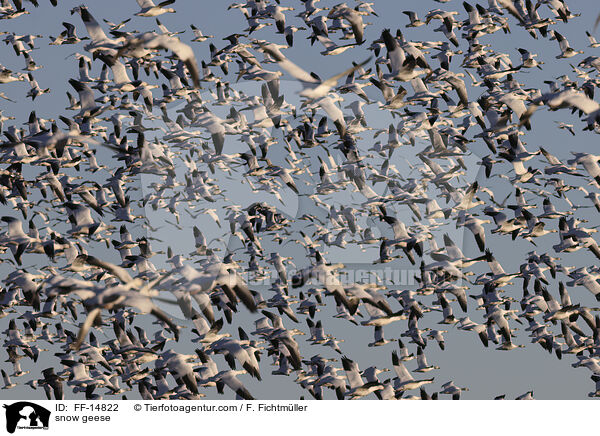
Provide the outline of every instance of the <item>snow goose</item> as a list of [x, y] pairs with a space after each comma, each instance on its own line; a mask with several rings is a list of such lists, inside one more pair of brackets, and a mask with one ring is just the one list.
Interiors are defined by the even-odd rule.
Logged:
[[91, 38], [91, 42], [84, 47], [88, 51], [92, 53], [99, 51], [110, 56], [114, 56], [117, 54], [118, 46], [118, 40], [108, 38], [98, 23], [88, 10], [87, 7], [82, 5], [76, 7], [71, 10], [71, 15], [78, 13], [83, 21], [90, 38]]
[[342, 18], [348, 21], [351, 25], [353, 34], [357, 44], [361, 45], [364, 41], [364, 30], [365, 26], [361, 16], [355, 9], [349, 8], [346, 4], [342, 3], [333, 7], [328, 14], [327, 18]]
[[124, 55], [138, 57], [142, 56], [146, 53], [139, 53], [140, 49], [146, 50], [149, 49], [163, 49], [172, 51], [178, 59], [180, 59], [186, 66], [192, 78], [193, 83], [196, 88], [200, 88], [200, 71], [192, 48], [188, 45], [182, 42], [176, 36], [163, 35], [159, 35], [153, 32], [147, 32], [127, 39], [124, 45], [119, 48], [116, 57]]
[[218, 393], [223, 393], [223, 388], [225, 385], [235, 392], [236, 396], [246, 400], [253, 400], [255, 399], [246, 388], [243, 384], [236, 376], [247, 373], [245, 370], [240, 370], [236, 371], [232, 370], [222, 371], [217, 374], [210, 379], [215, 382], [217, 386]]
[[421, 347], [417, 347], [417, 361], [418, 367], [413, 371], [418, 372], [428, 372], [432, 370], [439, 369], [441, 368], [438, 366], [432, 365], [428, 365], [426, 357], [424, 353], [424, 351]]
[[470, 390], [467, 388], [461, 388], [456, 386], [453, 381], [449, 381], [449, 382], [443, 384], [442, 386], [443, 390], [439, 392], [442, 394], [452, 395], [452, 400], [459, 400], [461, 392], [468, 391]]
[[152, 0], [136, 0], [141, 9], [140, 11], [135, 14], [136, 16], [149, 17], [155, 17], [161, 15], [165, 13], [176, 13], [175, 9], [165, 7], [175, 3], [175, 0], [164, 0], [157, 5], [156, 6]]
[[474, 322], [467, 317], [460, 319], [456, 325], [459, 329], [468, 331], [472, 331], [478, 334], [481, 341], [485, 347], [488, 347], [488, 335], [486, 329], [486, 325], [482, 324], [478, 324]]
[[17, 384], [12, 382], [10, 378], [7, 374], [4, 369], [1, 370], [4, 386], [1, 388], [4, 389], [9, 389], [13, 388], [18, 385]]
[[160, 359], [156, 361], [156, 368], [166, 367], [173, 376], [178, 382], [178, 384], [184, 384], [194, 396], [199, 394], [196, 377], [192, 365], [188, 362], [197, 356], [193, 355], [183, 355], [172, 351], [168, 351], [162, 355]]
[[403, 11], [402, 13], [408, 16], [410, 23], [405, 26], [408, 27], [419, 27], [425, 25], [425, 22], [421, 21], [418, 17], [417, 15], [418, 14], [413, 11]]
[[416, 389], [422, 387], [423, 385], [432, 383], [434, 380], [434, 378], [419, 380], [415, 380], [410, 373], [399, 359], [395, 351], [392, 354], [392, 361], [394, 370], [397, 376], [394, 380], [394, 388], [398, 391], [402, 392], [408, 390]]
[[326, 96], [333, 87], [335, 87], [339, 79], [346, 76], [370, 62], [370, 58], [350, 68], [323, 81], [308, 73], [290, 61], [284, 56], [276, 45], [271, 43], [267, 44], [262, 43], [260, 48], [275, 60], [279, 66], [299, 81], [303, 88], [299, 95], [312, 99], [318, 99]]

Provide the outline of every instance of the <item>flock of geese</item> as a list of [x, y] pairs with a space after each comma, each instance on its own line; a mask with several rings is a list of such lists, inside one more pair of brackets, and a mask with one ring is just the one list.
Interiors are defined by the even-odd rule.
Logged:
[[[600, 213], [600, 156], [570, 149], [562, 157], [526, 140], [542, 110], [558, 111], [563, 120], [550, 126], [578, 136], [600, 133], [600, 104], [594, 100], [600, 57], [573, 48], [556, 26], [578, 21], [564, 0], [437, 1], [444, 4], [421, 17], [397, 3], [399, 29], [379, 29], [376, 4], [360, 1], [327, 5], [317, 0], [250, 0], [229, 5], [230, 14], [243, 14], [248, 27], [221, 39], [203, 33], [198, 22], [185, 31], [170, 32], [157, 17], [177, 12], [176, 0], [138, 0], [137, 23], [152, 31], [127, 30], [131, 16], [116, 24], [93, 16], [94, 5], [73, 7], [57, 37], [4, 32], [4, 60], [23, 58], [25, 69], [16, 72], [0, 65], [2, 91], [29, 83], [22, 99], [52, 99], [52, 91], [36, 80], [35, 51], [43, 45], [72, 45], [79, 68], [68, 81], [68, 107], [46, 115], [34, 112], [24, 121], [9, 114], [13, 99], [2, 92], [0, 170], [2, 281], [0, 314], [4, 319], [4, 390], [27, 384], [36, 398], [88, 398], [196, 399], [217, 392], [248, 400], [254, 397], [246, 381], [270, 376], [288, 379], [302, 390], [302, 399], [458, 399], [469, 389], [439, 378], [427, 352], [454, 346], [444, 336], [450, 329], [471, 339], [474, 346], [509, 351], [530, 345], [587, 372], [592, 379], [590, 397], [600, 396], [600, 316], [594, 302], [600, 299], [600, 249], [593, 235], [598, 231], [581, 213]], [[556, 41], [557, 50], [545, 57], [546, 63], [569, 63], [572, 73], [528, 89], [518, 81], [530, 72], [544, 78], [544, 59], [522, 47], [510, 54], [494, 50], [495, 34]], [[417, 270], [412, 287], [375, 280], [343, 281], [338, 273], [344, 266], [331, 262], [341, 250], [359, 253], [365, 263]], [[330, 333], [334, 324], [373, 332], [374, 340], [354, 356], [344, 350], [352, 335], [339, 339]], [[1, 0], [0, 20], [35, 14], [45, 0]], [[345, 52], [355, 58], [331, 77], [319, 76], [321, 56], [337, 56]], [[309, 39], [310, 66], [298, 66], [286, 50]], [[368, 366], [369, 346], [385, 350], [390, 368]], [[233, 201], [234, 192], [243, 185], [261, 201]], [[432, 40], [411, 40], [410, 31], [425, 25]], [[511, 241], [514, 250], [494, 250], [493, 237]], [[299, 203], [296, 217], [280, 211], [291, 198]], [[257, 84], [253, 95], [235, 88], [238, 80]], [[464, 247], [449, 235], [452, 228], [466, 231]], [[284, 80], [291, 79], [300, 91], [284, 95]], [[169, 219], [152, 223], [144, 211], [152, 210]], [[467, 170], [482, 168], [478, 181], [467, 181]], [[504, 270], [504, 258], [521, 264], [517, 271]], [[251, 284], [258, 277], [272, 277], [267, 288]], [[284, 249], [292, 244], [302, 254], [286, 257]], [[194, 251], [183, 250], [177, 240], [193, 241]], [[600, 47], [589, 30], [589, 51]], [[470, 164], [476, 150], [483, 150], [478, 164]], [[23, 370], [21, 360], [41, 370]], [[58, 9], [67, 1], [49, 0]], [[533, 390], [516, 399], [533, 399]], [[390, 125], [375, 129], [375, 119]], [[153, 182], [140, 189], [142, 177]], [[153, 252], [156, 243], [167, 249]]]

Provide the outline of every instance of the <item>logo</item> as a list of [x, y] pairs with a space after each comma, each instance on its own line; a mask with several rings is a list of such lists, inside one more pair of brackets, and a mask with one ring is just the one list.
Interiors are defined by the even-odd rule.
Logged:
[[34, 403], [25, 401], [21, 401], [8, 405], [4, 405], [6, 417], [6, 428], [9, 433], [14, 433], [16, 429], [48, 429], [51, 412], [45, 408]]

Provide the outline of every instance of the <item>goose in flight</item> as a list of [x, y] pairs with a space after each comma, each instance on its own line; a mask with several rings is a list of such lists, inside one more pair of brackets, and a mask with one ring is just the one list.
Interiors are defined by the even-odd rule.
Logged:
[[193, 49], [178, 38], [174, 36], [164, 35], [160, 35], [153, 32], [147, 32], [127, 39], [124, 45], [120, 46], [115, 57], [124, 56], [129, 56], [140, 57], [146, 54], [144, 50], [153, 49], [163, 49], [172, 51], [176, 57], [184, 63], [190, 73], [193, 83], [196, 88], [200, 88], [200, 72]]
[[588, 397], [600, 397], [600, 375], [593, 374], [591, 377], [592, 381], [594, 381], [595, 385], [595, 388], [593, 392], [588, 393]]
[[125, 268], [119, 266], [87, 254], [80, 254], [73, 262], [71, 268], [72, 270], [76, 271], [84, 269], [84, 265], [86, 264], [90, 266], [101, 268], [121, 281], [123, 284], [128, 285], [134, 284], [134, 280]]
[[594, 36], [593, 36], [587, 31], [586, 30], [586, 35], [590, 44], [589, 43], [589, 47], [595, 48], [600, 47], [600, 43], [597, 42]]
[[89, 35], [91, 42], [84, 47], [88, 51], [91, 53], [98, 51], [111, 56], [115, 56], [117, 53], [119, 41], [115, 39], [108, 38], [99, 24], [88, 10], [86, 6], [82, 5], [76, 7], [71, 10], [71, 16], [75, 13], [79, 13]]
[[194, 396], [199, 394], [197, 382], [193, 367], [188, 360], [197, 357], [194, 355], [187, 356], [169, 350], [169, 351], [161, 355], [160, 359], [156, 361], [156, 368], [166, 367], [176, 380], [180, 380]]
[[598, 282], [600, 275], [596, 273], [590, 273], [585, 266], [569, 273], [569, 277], [574, 280], [567, 282], [567, 286], [582, 286], [586, 288], [590, 293], [592, 293], [597, 300], [600, 301], [600, 285]]
[[408, 347], [405, 345], [401, 339], [398, 339], [399, 348], [400, 354], [399, 359], [402, 361], [407, 361], [415, 359], [415, 357], [413, 353], [409, 353]]
[[392, 354], [392, 362], [394, 370], [397, 376], [394, 380], [394, 387], [396, 390], [401, 392], [414, 389], [418, 389], [427, 384], [433, 383], [434, 378], [419, 380], [415, 380], [399, 358], [395, 350]]
[[268, 44], [262, 43], [261, 48], [264, 52], [271, 56], [279, 66], [299, 81], [303, 88], [299, 95], [312, 99], [318, 99], [326, 96], [337, 84], [338, 80], [349, 75], [368, 63], [370, 58], [346, 70], [323, 81], [314, 75], [308, 73], [286, 58], [275, 44], [270, 43]]
[[424, 351], [421, 347], [417, 347], [417, 359], [418, 367], [413, 371], [418, 372], [426, 372], [437, 369], [441, 369], [440, 368], [439, 366], [431, 365], [428, 364], [427, 361]]
[[[416, 58], [411, 55], [406, 55], [403, 49], [399, 44], [397, 39], [393, 37], [389, 29], [384, 29], [381, 35], [385, 45], [390, 60], [391, 72], [382, 75], [382, 78], [404, 81], [409, 81], [425, 73], [427, 67], [428, 67], [421, 57]], [[416, 70], [417, 65], [423, 68], [423, 70]]]
[[1, 371], [4, 385], [2, 388], [3, 389], [9, 389], [13, 388], [18, 385], [17, 384], [12, 382], [10, 378], [3, 368]]
[[214, 352], [220, 354], [224, 354], [227, 361], [235, 370], [235, 364], [232, 359], [235, 359], [240, 362], [243, 368], [251, 375], [260, 381], [261, 379], [258, 361], [257, 360], [255, 354], [251, 352], [243, 346], [243, 342], [230, 338], [222, 338], [212, 343], [209, 348]]
[[201, 29], [197, 28], [195, 25], [191, 24], [190, 26], [195, 37], [191, 40], [194, 42], [202, 42], [206, 40], [215, 37], [212, 35], [204, 35]]
[[[572, 165], [582, 165], [590, 177], [600, 186], [600, 166], [598, 163], [600, 160], [600, 156], [595, 155], [586, 153], [578, 152], [571, 152], [574, 156], [574, 158], [567, 161], [567, 164]], [[600, 105], [594, 102], [590, 100], [589, 104], [591, 107], [593, 102], [593, 106], [598, 113], [599, 114], [595, 116], [600, 116]]]
[[442, 394], [451, 395], [453, 400], [459, 400], [461, 392], [469, 391], [469, 389], [467, 388], [461, 388], [456, 386], [453, 381], [448, 381], [450, 382], [444, 383], [441, 387], [444, 389], [439, 393]]
[[136, 16], [149, 17], [155, 17], [161, 15], [165, 13], [176, 13], [175, 9], [165, 7], [175, 3], [175, 0], [164, 0], [157, 5], [156, 6], [152, 0], [136, 0], [141, 9], [140, 11], [135, 14]]
[[488, 347], [489, 340], [485, 324], [478, 324], [474, 322], [467, 317], [460, 319], [456, 325], [459, 329], [468, 331], [472, 331], [478, 334], [481, 341], [485, 347]]
[[55, 372], [53, 367], [42, 370], [43, 379], [39, 381], [39, 384], [44, 387], [47, 387], [46, 394], [48, 399], [52, 399], [50, 398], [51, 392], [53, 395], [55, 400], [64, 400], [64, 394], [63, 383], [64, 379], [58, 376]]
[[342, 18], [346, 20], [350, 23], [354, 36], [356, 43], [360, 45], [364, 43], [364, 25], [361, 14], [360, 14], [354, 9], [349, 8], [346, 4], [341, 4], [333, 7], [328, 14], [328, 18]]
[[224, 386], [226, 386], [236, 393], [237, 397], [250, 401], [255, 399], [240, 380], [236, 377], [239, 375], [245, 374], [247, 370], [230, 370], [226, 371], [222, 371], [215, 375], [209, 380], [216, 383], [217, 389], [222, 394]]
[[534, 393], [533, 391], [529, 391], [517, 397], [516, 396], [515, 400], [534, 400]]
[[186, 264], [179, 272], [183, 277], [180, 282], [189, 286], [194, 286], [199, 289], [191, 291], [195, 293], [202, 292], [209, 292], [216, 288], [222, 289], [227, 296], [231, 304], [235, 304], [239, 299], [250, 311], [255, 312], [257, 309], [257, 305], [252, 294], [241, 276], [231, 267], [221, 262], [212, 262], [205, 265], [202, 272], [201, 272]]
[[[526, 23], [525, 19], [521, 13], [516, 7], [513, 0], [494, 0], [494, 4], [497, 9], [498, 5], [500, 8], [504, 9], [509, 13], [519, 20], [522, 25], [525, 25]], [[491, 7], [492, 3], [492, 0], [489, 0]]]
[[578, 54], [584, 53], [584, 51], [577, 51], [570, 47], [569, 43], [560, 33], [555, 31], [551, 31], [554, 38], [558, 41], [560, 50], [561, 50], [561, 54], [556, 56], [557, 59], [566, 58], [570, 58]]
[[425, 25], [425, 22], [421, 21], [418, 17], [417, 13], [413, 11], [403, 11], [402, 13], [408, 16], [410, 23], [405, 26], [408, 27], [419, 27]]
[[385, 387], [379, 382], [375, 380], [364, 382], [358, 366], [355, 362], [345, 356], [342, 359], [343, 368], [346, 374], [349, 389], [344, 394], [352, 399], [360, 398], [384, 389]]
[[84, 305], [89, 309], [88, 314], [72, 346], [73, 350], [79, 350], [88, 332], [100, 316], [102, 309], [113, 309], [126, 306], [135, 307], [143, 313], [149, 313], [170, 327], [177, 341], [179, 338], [179, 328], [153, 301], [149, 291], [166, 277], [161, 277], [145, 286], [139, 291], [129, 289], [134, 285], [133, 281], [127, 286], [118, 285], [110, 287], [96, 286], [88, 282], [79, 282], [79, 287], [74, 287], [74, 282], [61, 276], [54, 276], [48, 282], [48, 296], [54, 296], [74, 293], [84, 300]]
[[491, 222], [488, 220], [483, 220], [476, 217], [470, 214], [466, 214], [461, 210], [460, 212], [462, 217], [465, 217], [458, 221], [458, 222], [472, 232], [478, 247], [481, 252], [485, 251], [486, 244], [485, 239], [485, 229], [483, 224]]

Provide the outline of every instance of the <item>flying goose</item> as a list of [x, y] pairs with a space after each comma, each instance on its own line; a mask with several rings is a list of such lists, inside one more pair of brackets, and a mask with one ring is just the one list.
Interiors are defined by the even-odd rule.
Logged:
[[559, 33], [555, 31], [551, 31], [551, 33], [555, 39], [559, 42], [559, 47], [561, 51], [561, 54], [556, 56], [557, 59], [565, 58], [569, 58], [579, 54], [583, 53], [583, 51], [577, 51], [571, 48], [567, 40]]
[[175, 3], [175, 0], [164, 0], [157, 5], [156, 6], [152, 0], [136, 0], [141, 9], [140, 11], [135, 14], [136, 16], [149, 17], [155, 17], [161, 15], [165, 13], [176, 13], [175, 9], [165, 7]]
[[163, 35], [159, 35], [153, 32], [149, 32], [129, 38], [128, 38], [123, 46], [119, 47], [116, 57], [123, 56], [140, 56], [139, 49], [156, 49], [158, 48], [172, 51], [178, 59], [180, 59], [186, 66], [192, 78], [193, 83], [196, 88], [200, 88], [200, 73], [194, 53], [190, 46], [182, 42], [176, 36]]
[[340, 78], [347, 76], [368, 63], [370, 58], [324, 81], [308, 73], [290, 61], [282, 54], [277, 46], [273, 44], [261, 44], [261, 49], [275, 60], [281, 68], [285, 70], [296, 79], [299, 81], [303, 88], [299, 95], [312, 99], [317, 99], [326, 96], [329, 92], [337, 83]]
[[415, 380], [405, 367], [403, 363], [399, 359], [395, 351], [392, 354], [392, 362], [395, 373], [396, 371], [397, 378], [394, 379], [394, 387], [396, 390], [401, 392], [414, 389], [420, 388], [426, 384], [433, 383], [434, 378], [419, 380]]

